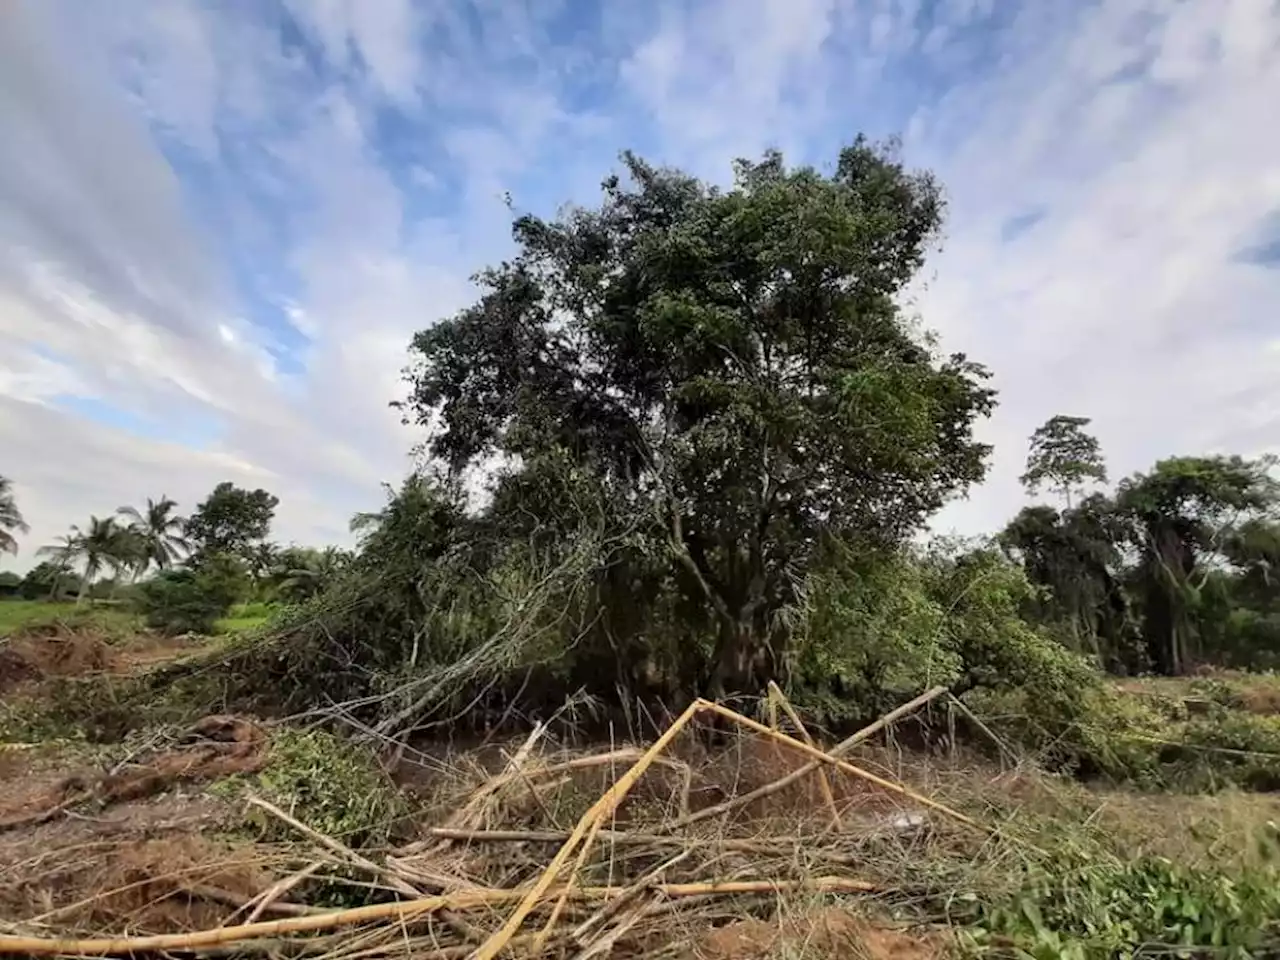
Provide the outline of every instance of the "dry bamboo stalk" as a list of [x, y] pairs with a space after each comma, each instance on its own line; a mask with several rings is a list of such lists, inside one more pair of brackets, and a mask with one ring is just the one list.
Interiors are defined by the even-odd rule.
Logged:
[[706, 703], [706, 709], [749, 729], [775, 739], [815, 758], [818, 762], [832, 765], [839, 769], [943, 814], [959, 822], [988, 834], [990, 829], [970, 818], [944, 805], [900, 785], [879, 777], [861, 768], [832, 756], [801, 741], [771, 729], [765, 725], [718, 704]]
[[286, 893], [318, 871], [324, 865], [324, 861], [313, 861], [305, 867], [278, 881], [252, 901], [245, 906], [254, 905], [245, 922], [252, 923], [259, 919], [263, 912]]
[[[353, 864], [366, 870], [385, 881], [391, 888], [413, 900], [423, 898], [424, 891], [414, 886], [390, 869], [376, 863], [357, 853], [338, 841], [302, 823], [269, 802], [257, 797], [249, 797], [249, 803], [259, 807]], [[440, 909], [441, 917], [457, 934], [467, 940], [479, 941], [484, 935], [470, 924], [455, 915], [446, 906]]]
[[[203, 899], [242, 910], [251, 902], [240, 895], [211, 885], [192, 883], [182, 886], [181, 891], [191, 897]], [[312, 915], [325, 912], [321, 909], [302, 904], [286, 903], [272, 903], [263, 908], [282, 916], [301, 916]]]
[[[674, 829], [734, 810], [780, 791], [820, 768], [823, 762], [815, 760], [808, 763], [789, 774], [746, 794], [681, 817], [670, 825]], [[828, 752], [831, 757], [839, 757], [890, 724], [925, 705], [948, 690], [944, 687], [937, 686], [904, 704], [839, 743]]]
[[583, 836], [604, 817], [611, 813], [661, 752], [703, 707], [705, 701], [695, 700], [641, 757], [580, 819], [569, 839], [565, 842], [524, 899], [520, 903], [502, 928], [485, 942], [475, 954], [472, 960], [492, 960], [519, 929], [524, 919], [551, 885]]
[[[811, 747], [818, 748], [789, 700], [775, 682], [771, 680], [768, 685], [769, 691], [800, 734], [801, 738]], [[832, 790], [825, 770], [820, 769], [818, 773], [824, 800], [830, 810], [833, 826], [839, 830], [843, 826]], [[777, 730], [777, 723], [771, 725]]]
[[965, 717], [992, 741], [1000, 752], [1002, 757], [1007, 757], [1016, 764], [1018, 758], [1002, 739], [997, 735], [980, 719], [957, 697], [953, 695], [949, 695], [950, 702], [963, 713]]
[[[591, 958], [608, 955], [619, 940], [629, 932], [639, 921], [645, 917], [647, 908], [661, 899], [655, 896], [646, 903], [641, 903], [634, 906], [620, 923], [601, 937], [574, 954], [569, 960], [591, 960]], [[535, 940], [535, 950], [538, 945]]]
[[[478, 889], [415, 900], [376, 904], [309, 916], [210, 929], [188, 933], [116, 938], [65, 939], [11, 936], [0, 936], [0, 955], [15, 954], [37, 956], [71, 955], [88, 956], [186, 950], [294, 933], [309, 932], [382, 920], [404, 921], [447, 908], [460, 910], [526, 899], [534, 890], [526, 888], [508, 889]], [[839, 877], [820, 877], [802, 881], [752, 880], [721, 882], [696, 882], [654, 885], [654, 892], [672, 898], [808, 891], [818, 893], [876, 893], [880, 888], [866, 881]], [[574, 887], [571, 897], [586, 900], [608, 899], [623, 894], [628, 887]]]
[[302, 823], [264, 799], [252, 795], [247, 802], [264, 810], [288, 825], [341, 857], [383, 879], [396, 891], [417, 900], [422, 897], [422, 891], [414, 887], [386, 868], [364, 857], [337, 841]]
[[570, 939], [576, 944], [583, 945], [587, 943], [586, 938], [603, 926], [658, 881], [662, 874], [691, 855], [692, 850], [684, 850], [646, 872], [636, 880], [619, 896], [608, 901], [590, 917], [575, 928], [570, 935]]

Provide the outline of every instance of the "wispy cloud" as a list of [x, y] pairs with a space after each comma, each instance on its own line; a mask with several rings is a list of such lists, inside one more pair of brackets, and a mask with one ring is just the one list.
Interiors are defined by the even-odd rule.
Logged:
[[8, 143], [0, 167], [0, 472], [13, 477], [39, 543], [88, 514], [163, 491], [191, 504], [221, 478], [267, 485], [281, 496], [280, 537], [312, 542], [342, 537], [347, 515], [379, 501], [378, 483], [401, 475], [414, 437], [391, 410], [410, 333], [467, 303], [472, 272], [509, 252], [508, 192], [519, 208], [549, 212], [565, 200], [588, 200], [623, 147], [724, 180], [730, 158], [778, 145], [795, 158], [825, 164], [853, 133], [902, 134], [907, 161], [937, 170], [952, 201], [948, 238], [913, 300], [928, 327], [995, 370], [1003, 406], [985, 430], [998, 446], [992, 482], [941, 518], [970, 531], [993, 527], [1018, 506], [1016, 479], [1027, 433], [1054, 412], [1092, 415], [1117, 473], [1143, 467], [1159, 454], [1220, 448], [1252, 452], [1280, 443], [1279, 271], [1268, 253], [1280, 234], [1280, 136], [1267, 121], [1280, 79], [1280, 11], [1268, 0], [1100, 0], [1079, 4], [953, 0], [664, 0], [656, 4], [377, 0], [143, 2], [127, 19], [87, 0], [10, 4], [0, 36], [0, 118]]

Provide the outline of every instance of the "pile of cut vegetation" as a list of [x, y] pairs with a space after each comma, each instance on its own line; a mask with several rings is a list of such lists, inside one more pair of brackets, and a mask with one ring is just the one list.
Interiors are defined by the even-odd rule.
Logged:
[[[187, 728], [154, 729], [90, 753], [0, 752], [5, 782], [25, 785], [5, 798], [0, 843], [0, 952], [30, 955], [192, 955], [368, 957], [663, 957], [735, 960], [793, 957], [936, 957], [969, 951], [1022, 956], [1116, 956], [1143, 944], [1231, 947], [1237, 956], [1261, 955], [1279, 945], [1280, 877], [1254, 844], [1280, 812], [1272, 798], [1219, 798], [1173, 839], [1139, 794], [1097, 793], [1016, 762], [992, 763], [965, 749], [926, 754], [897, 747], [916, 713], [945, 702], [945, 690], [933, 688], [829, 748], [819, 747], [776, 687], [761, 720], [697, 699], [652, 741], [571, 745], [564, 723], [538, 723], [522, 738], [455, 749], [428, 743], [371, 748], [320, 729], [215, 715]], [[1208, 823], [1218, 831], [1192, 843]]]

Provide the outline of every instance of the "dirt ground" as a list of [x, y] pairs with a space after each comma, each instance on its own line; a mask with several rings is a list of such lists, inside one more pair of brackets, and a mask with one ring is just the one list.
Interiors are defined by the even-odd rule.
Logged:
[[113, 642], [107, 637], [91, 630], [68, 628], [60, 623], [26, 630], [17, 635], [0, 641], [0, 696], [13, 693], [43, 678], [56, 677], [82, 677], [102, 673], [130, 675], [198, 651], [202, 646], [189, 638], [169, 638], [146, 633], [138, 634], [122, 642]]

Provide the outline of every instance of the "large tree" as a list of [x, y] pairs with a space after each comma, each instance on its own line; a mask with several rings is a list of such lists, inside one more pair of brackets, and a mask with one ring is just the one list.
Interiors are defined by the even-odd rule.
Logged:
[[1090, 482], [1105, 483], [1108, 477], [1098, 440], [1084, 429], [1091, 422], [1089, 418], [1063, 415], [1058, 415], [1049, 419], [1033, 433], [1025, 471], [1020, 480], [1030, 493], [1036, 493], [1042, 485], [1047, 484], [1064, 499], [1069, 509], [1072, 503], [1072, 493], [1083, 488]]
[[0, 476], [0, 553], [7, 552], [16, 554], [18, 549], [14, 532], [27, 533], [29, 528], [17, 506], [12, 488], [12, 482], [8, 477]]
[[994, 403], [982, 368], [958, 354], [941, 359], [903, 314], [898, 302], [941, 227], [942, 201], [932, 178], [905, 170], [892, 153], [860, 141], [841, 152], [832, 174], [786, 166], [778, 153], [736, 165], [735, 186], [724, 191], [624, 154], [627, 179], [609, 177], [599, 209], [575, 209], [554, 221], [525, 216], [515, 222], [516, 257], [478, 276], [484, 293], [476, 305], [414, 337], [407, 414], [433, 431], [428, 450], [459, 472], [497, 455], [506, 461], [503, 484], [520, 486], [554, 463], [562, 476], [585, 478], [639, 518], [646, 556], [663, 556], [688, 596], [708, 610], [717, 635], [707, 684], [713, 694], [756, 689], [776, 670], [788, 639], [783, 612], [826, 535], [895, 544], [910, 536], [946, 499], [983, 477], [987, 448], [973, 440], [971, 427]]
[[116, 512], [127, 521], [129, 528], [139, 540], [140, 555], [144, 568], [153, 564], [161, 570], [171, 567], [182, 554], [190, 549], [190, 543], [184, 534], [186, 519], [172, 514], [177, 502], [163, 495], [158, 501], [148, 497], [143, 511], [131, 506], [122, 506]]
[[999, 535], [998, 542], [1010, 556], [1021, 563], [1028, 580], [1045, 589], [1029, 616], [1050, 627], [1071, 648], [1094, 657], [1100, 665], [1114, 670], [1135, 668], [1133, 633], [1135, 628], [1123, 582], [1122, 529], [1110, 500], [1099, 493], [1084, 499], [1078, 506], [1062, 511], [1043, 505], [1023, 508]]
[[208, 497], [199, 504], [185, 525], [185, 533], [193, 551], [193, 560], [198, 563], [216, 554], [232, 554], [248, 562], [252, 557], [252, 550], [267, 537], [278, 501], [277, 497], [263, 489], [250, 490], [238, 487], [227, 480], [218, 484]]
[[1135, 582], [1143, 604], [1145, 638], [1153, 666], [1163, 674], [1181, 674], [1190, 664], [1195, 637], [1195, 611], [1200, 599], [1199, 593], [1213, 567], [1207, 561], [1227, 553], [1239, 539], [1232, 534], [1250, 521], [1272, 516], [1280, 502], [1280, 485], [1271, 474], [1275, 462], [1269, 459], [1247, 460], [1237, 457], [1174, 457], [1158, 462], [1149, 474], [1136, 474], [1120, 483], [1116, 499], [1119, 515], [1127, 521], [1129, 540], [1140, 556]]

